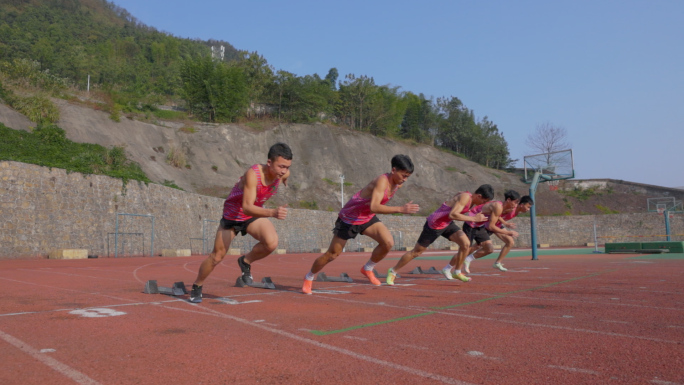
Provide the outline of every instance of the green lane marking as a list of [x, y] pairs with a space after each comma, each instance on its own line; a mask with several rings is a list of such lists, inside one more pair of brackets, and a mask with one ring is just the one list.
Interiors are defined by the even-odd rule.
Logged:
[[[566, 280], [555, 282], [532, 288], [518, 290], [500, 294], [496, 296], [474, 301], [453, 305], [442, 307], [433, 307], [433, 309], [440, 310], [448, 309], [463, 306], [480, 303], [492, 300], [503, 298], [509, 295], [523, 292], [537, 290], [564, 283], [570, 282], [581, 279], [589, 278], [618, 270], [616, 269], [612, 269], [580, 277], [572, 278]], [[411, 319], [429, 315], [436, 314], [438, 311], [431, 311], [408, 316], [391, 319], [377, 322], [364, 324], [336, 330], [326, 331], [310, 330], [309, 332], [316, 335], [321, 336], [345, 332], [358, 329]]]
[[665, 253], [661, 254], [653, 254], [636, 256], [628, 258], [629, 259], [649, 259], [649, 260], [653, 259], [660, 260], [675, 260], [684, 259], [684, 253]]
[[532, 291], [549, 287], [582, 279], [594, 277], [600, 275], [611, 272], [616, 271], [616, 269], [615, 269], [594, 273], [586, 276], [571, 278], [566, 280], [555, 282], [532, 288], [518, 290], [499, 294], [499, 295], [475, 301], [453, 305], [441, 307], [431, 307], [434, 309], [441, 310], [464, 306], [467, 305], [475, 304], [497, 299], [505, 297], [509, 295], [518, 293], [523, 292]]
[[355, 326], [350, 327], [348, 328], [329, 331], [323, 331], [311, 330], [310, 332], [316, 335], [320, 335], [320, 336], [338, 333], [344, 332], [357, 329], [373, 326], [379, 325], [387, 323], [400, 321], [424, 316], [434, 314], [437, 312], [425, 312], [427, 313], [422, 313], [404, 317], [388, 320], [371, 323]]
[[[538, 249], [538, 255], [541, 256], [570, 255], [581, 255], [594, 254], [594, 248], [578, 248], [574, 249]], [[417, 257], [413, 260], [418, 262], [421, 260], [429, 261], [430, 260], [450, 260], [457, 251], [453, 251], [443, 250], [444, 254], [442, 255], [421, 256]], [[524, 249], [522, 250], [514, 250], [510, 251], [506, 258], [514, 258], [531, 257], [531, 249]], [[500, 250], [496, 250], [491, 254], [479, 259], [485, 260], [498, 258]], [[391, 258], [385, 258], [389, 260], [398, 260], [401, 258], [395, 257]], [[599, 251], [603, 252], [604, 248], [600, 246]]]

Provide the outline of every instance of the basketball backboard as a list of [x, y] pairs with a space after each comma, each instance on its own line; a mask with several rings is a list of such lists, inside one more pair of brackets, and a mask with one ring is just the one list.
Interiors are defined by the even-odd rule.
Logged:
[[531, 183], [535, 173], [540, 172], [540, 182], [547, 181], [574, 178], [574, 161], [571, 149], [559, 151], [533, 155], [524, 156], [524, 177], [526, 183]]
[[654, 198], [647, 198], [647, 212], [656, 212], [661, 214], [667, 211], [673, 213], [680, 213], [684, 212], [682, 201], [678, 201], [673, 197], [658, 197]]

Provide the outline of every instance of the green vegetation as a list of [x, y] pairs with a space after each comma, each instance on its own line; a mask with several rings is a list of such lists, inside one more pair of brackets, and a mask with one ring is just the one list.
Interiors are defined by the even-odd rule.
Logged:
[[0, 135], [3, 139], [0, 143], [0, 160], [14, 161], [64, 169], [70, 172], [79, 172], [85, 174], [100, 174], [122, 179], [125, 182], [129, 180], [136, 180], [148, 183], [150, 181], [141, 169], [139, 165], [127, 159], [123, 147], [115, 147], [108, 149], [99, 145], [73, 142], [67, 139], [64, 130], [55, 125], [50, 124], [40, 125], [30, 132], [11, 129], [0, 123]]
[[316, 201], [299, 201], [298, 204], [299, 208], [303, 209], [318, 210], [318, 206]]
[[[88, 83], [91, 90], [86, 101], [109, 112], [112, 120], [120, 121], [122, 117], [142, 113], [148, 118], [150, 113], [161, 119], [195, 119], [211, 122], [249, 122], [252, 127], [264, 127], [256, 121], [303, 123], [326, 122], [379, 136], [432, 145], [494, 169], [508, 169], [512, 164], [507, 143], [497, 126], [486, 117], [480, 119], [456, 97], [431, 98], [403, 90], [398, 86], [376, 84], [374, 78], [366, 75], [348, 74], [341, 78], [336, 68], [331, 68], [323, 78], [317, 74], [300, 76], [273, 68], [259, 53], [235, 50], [228, 42], [181, 39], [142, 24], [125, 10], [106, 0], [13, 0], [0, 3], [0, 80], [9, 79], [5, 84], [26, 99], [26, 114], [37, 122], [56, 122], [46, 95], [77, 99], [67, 95], [83, 94]], [[184, 103], [188, 113], [184, 116], [177, 112], [157, 110], [157, 106], [167, 102]], [[221, 59], [212, 57], [212, 48], [225, 47], [225, 56]], [[19, 105], [8, 91], [0, 96], [11, 106]]]
[[572, 190], [558, 190], [560, 194], [578, 199], [580, 201], [585, 201], [594, 196], [600, 196], [603, 194], [595, 187], [586, 188], [577, 187]]
[[175, 188], [176, 189], [183, 191], [183, 189], [176, 185], [174, 181], [170, 180], [164, 180], [162, 184], [163, 185], [167, 187]]
[[171, 165], [178, 168], [188, 167], [186, 155], [182, 148], [180, 148], [172, 144], [168, 151], [166, 158], [166, 162]]
[[171, 120], [183, 120], [188, 118], [187, 113], [183, 111], [165, 110], [158, 109], [154, 109], [152, 112], [154, 116], [160, 119]]
[[603, 214], [619, 214], [619, 211], [610, 209], [610, 208], [597, 204], [596, 203], [595, 207], [600, 210]]

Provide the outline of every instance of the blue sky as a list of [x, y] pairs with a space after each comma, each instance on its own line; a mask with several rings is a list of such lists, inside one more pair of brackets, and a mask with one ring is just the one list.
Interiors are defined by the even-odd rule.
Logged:
[[347, 74], [372, 76], [377, 84], [387, 84], [429, 97], [456, 96], [480, 118], [489, 117], [504, 135], [514, 160], [534, 152], [524, 144], [537, 125], [546, 122], [566, 128], [573, 149], [577, 179], [608, 178], [672, 187], [684, 185], [684, 0], [510, 0], [336, 1], [261, 1], [113, 0], [143, 23], [179, 37], [224, 40], [238, 49], [258, 52], [276, 69], [303, 75], [316, 73], [323, 77], [332, 66], [338, 69], [341, 80]]

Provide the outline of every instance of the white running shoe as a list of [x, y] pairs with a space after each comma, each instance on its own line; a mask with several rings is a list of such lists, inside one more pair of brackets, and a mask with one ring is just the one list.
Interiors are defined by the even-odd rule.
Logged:
[[452, 274], [451, 269], [445, 267], [441, 270], [443, 275], [445, 276], [447, 280], [452, 280], [453, 278]]
[[508, 270], [502, 265], [504, 264], [499, 263], [495, 263], [493, 266], [493, 268], [497, 269], [504, 272]]
[[469, 265], [470, 267], [470, 261], [466, 261], [468, 260], [464, 261], [464, 269], [467, 274], [470, 274]]

